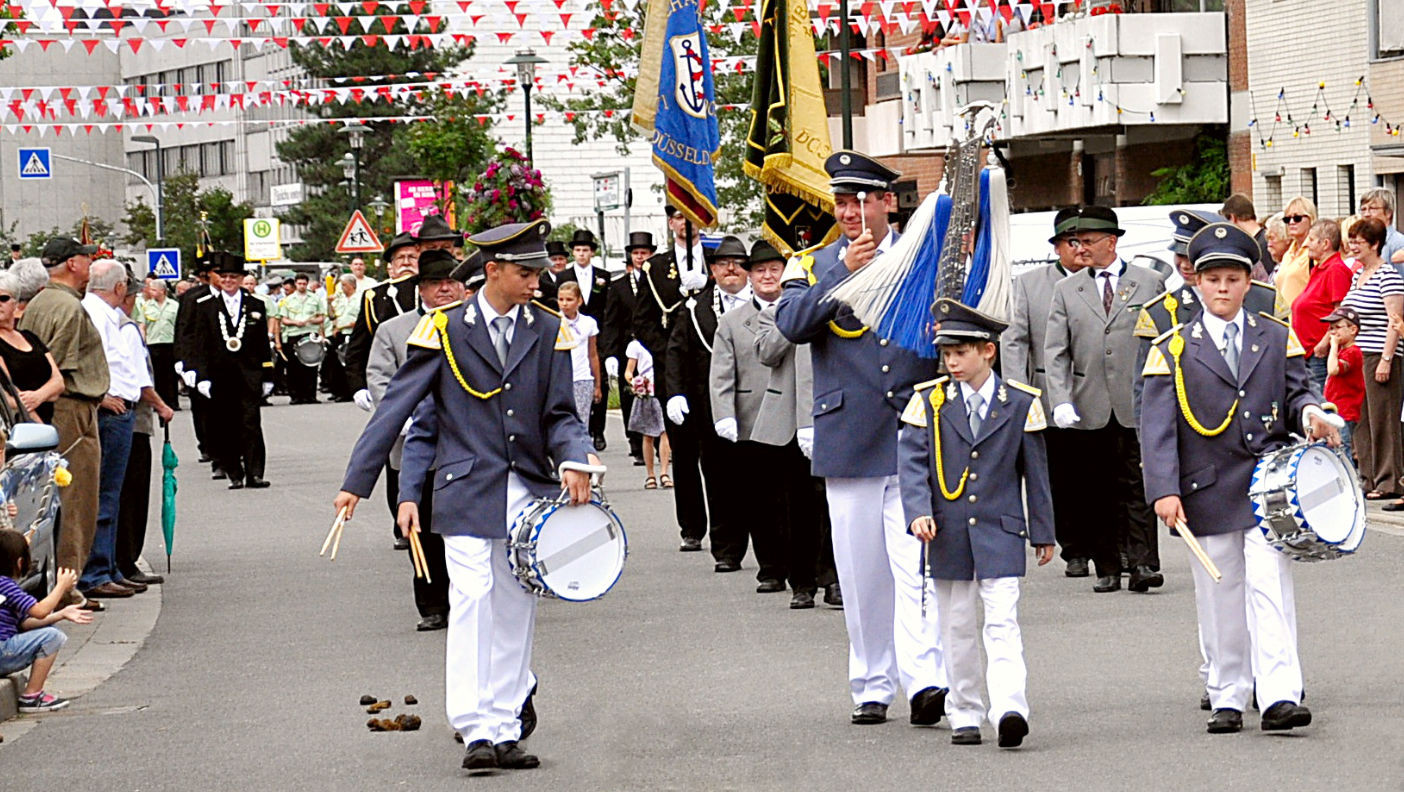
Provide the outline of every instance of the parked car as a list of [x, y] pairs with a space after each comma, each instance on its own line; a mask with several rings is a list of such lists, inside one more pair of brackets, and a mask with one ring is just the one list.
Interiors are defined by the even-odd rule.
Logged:
[[56, 576], [60, 502], [56, 472], [67, 466], [58, 451], [59, 437], [55, 427], [35, 421], [21, 405], [15, 388], [4, 372], [0, 370], [0, 421], [8, 435], [4, 466], [0, 468], [0, 495], [18, 508], [15, 518], [0, 517], [0, 522], [6, 522], [29, 537], [31, 556], [30, 574], [18, 583], [30, 594], [42, 598], [51, 590]]

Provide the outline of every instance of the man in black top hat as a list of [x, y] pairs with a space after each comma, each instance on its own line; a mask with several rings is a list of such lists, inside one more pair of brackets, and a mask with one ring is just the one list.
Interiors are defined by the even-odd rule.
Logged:
[[537, 296], [537, 302], [554, 312], [558, 312], [556, 296], [562, 272], [570, 265], [571, 259], [570, 252], [564, 242], [554, 240], [546, 242], [546, 249], [550, 263], [547, 269], [541, 271], [538, 283]]
[[[630, 232], [626, 253], [626, 270], [612, 280], [609, 290], [599, 346], [599, 353], [609, 377], [617, 379], [623, 367], [627, 345], [634, 337], [634, 314], [640, 298], [641, 276], [640, 267], [656, 250], [651, 233], [644, 231]], [[618, 386], [622, 416], [627, 427], [634, 399], [630, 385], [621, 381]], [[625, 431], [636, 466], [642, 464], [642, 437], [636, 432]]]
[[[575, 264], [560, 273], [559, 283], [575, 282], [579, 285], [583, 301], [580, 312], [593, 318], [602, 327], [605, 321], [609, 294], [609, 276], [605, 268], [594, 265], [593, 258], [599, 246], [593, 233], [585, 229], [576, 229], [569, 244]], [[602, 451], [606, 446], [604, 431], [608, 400], [602, 399], [592, 405], [588, 425], [596, 451]]]
[[[211, 250], [208, 255], [197, 259], [192, 272], [200, 284], [175, 297], [179, 302], [173, 346], [176, 370], [189, 391], [192, 422], [196, 436], [200, 463], [211, 462], [214, 457], [207, 435], [207, 426], [209, 419], [209, 401], [195, 390], [196, 380], [193, 372], [194, 308], [197, 302], [212, 298], [219, 290], [212, 275], [216, 255], [223, 255]], [[213, 464], [215, 475], [219, 477], [218, 462]]]

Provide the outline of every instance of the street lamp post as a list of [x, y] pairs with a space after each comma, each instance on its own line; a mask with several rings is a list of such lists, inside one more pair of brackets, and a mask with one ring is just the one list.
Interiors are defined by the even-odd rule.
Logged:
[[532, 48], [518, 50], [514, 56], [506, 60], [503, 64], [516, 66], [518, 82], [523, 91], [526, 121], [525, 151], [526, 157], [529, 162], [533, 160], [532, 139], [531, 90], [534, 84], [534, 74], [536, 65], [549, 62], [536, 54]]
[[340, 132], [348, 136], [351, 151], [342, 158], [344, 176], [352, 182], [353, 202], [353, 209], [360, 209], [360, 157], [367, 129], [360, 125], [351, 125], [342, 128]]
[[378, 195], [367, 204], [367, 208], [371, 210], [373, 214], [375, 224], [381, 233], [386, 233], [386, 228], [384, 224], [386, 210], [390, 209], [390, 204]]
[[159, 139], [151, 135], [136, 135], [131, 138], [133, 142], [151, 144], [155, 146], [157, 179], [156, 184], [156, 203], [155, 212], [156, 234], [158, 244], [164, 243], [163, 208], [164, 160], [162, 153], [162, 147]]

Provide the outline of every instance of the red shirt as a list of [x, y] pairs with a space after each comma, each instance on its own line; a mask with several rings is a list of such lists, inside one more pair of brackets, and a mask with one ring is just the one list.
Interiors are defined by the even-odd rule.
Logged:
[[1348, 421], [1358, 421], [1364, 396], [1363, 353], [1357, 345], [1353, 345], [1338, 350], [1338, 374], [1327, 376], [1324, 395], [1326, 400], [1334, 403], [1341, 418]]
[[1350, 289], [1353, 273], [1343, 260], [1339, 253], [1333, 253], [1329, 258], [1317, 265], [1311, 270], [1306, 287], [1291, 304], [1291, 322], [1292, 328], [1309, 355], [1325, 336], [1328, 326], [1322, 319], [1332, 313]]

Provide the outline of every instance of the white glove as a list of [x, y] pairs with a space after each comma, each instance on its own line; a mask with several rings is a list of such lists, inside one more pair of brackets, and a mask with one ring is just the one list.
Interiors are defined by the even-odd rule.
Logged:
[[262, 391], [262, 395], [265, 399], [272, 393], [273, 389], [273, 383], [269, 382], [264, 382], [261, 389]]
[[191, 370], [192, 371], [183, 371], [181, 374], [182, 379], [188, 388], [195, 388], [197, 375], [195, 371]]
[[738, 425], [735, 418], [723, 418], [715, 423], [714, 427], [717, 435], [723, 439], [734, 443], [738, 441]]
[[1329, 413], [1316, 405], [1307, 405], [1303, 410], [1302, 421], [1305, 429], [1310, 426], [1310, 418], [1314, 416], [1318, 417], [1330, 426], [1338, 430], [1343, 428], [1345, 424], [1345, 420], [1335, 413]]
[[185, 372], [184, 368], [183, 361], [176, 361], [174, 365], [174, 369], [178, 376], [183, 378]]
[[613, 357], [605, 358], [605, 366], [606, 372], [609, 377], [618, 378], [620, 373], [619, 368], [619, 362], [617, 358]]
[[353, 396], [354, 403], [361, 409], [368, 412], [373, 411], [374, 407], [373, 400], [369, 391], [363, 388], [357, 391]]
[[812, 459], [813, 445], [813, 427], [805, 427], [797, 429], [796, 438], [801, 451], [807, 459]]
[[1054, 422], [1057, 427], [1061, 429], [1067, 429], [1080, 422], [1080, 417], [1075, 408], [1071, 403], [1062, 403], [1054, 407]]
[[689, 407], [686, 397], [682, 395], [677, 395], [670, 398], [666, 404], [666, 411], [669, 418], [674, 424], [682, 425], [689, 411]]
[[407, 437], [410, 430], [413, 424], [413, 417], [406, 419], [406, 420], [400, 432], [400, 436]]
[[208, 381], [201, 381], [196, 386], [198, 393], [207, 399], [212, 398], [210, 394], [211, 392], [211, 383]]

